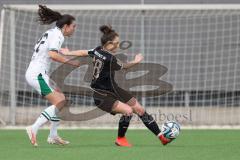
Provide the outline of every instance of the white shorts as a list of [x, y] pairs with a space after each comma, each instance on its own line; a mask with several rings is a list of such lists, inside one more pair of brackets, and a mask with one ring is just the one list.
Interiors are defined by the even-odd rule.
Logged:
[[28, 69], [25, 75], [26, 80], [30, 86], [34, 88], [37, 92], [43, 96], [43, 97], [51, 93], [55, 90], [54, 83], [52, 83], [49, 77], [46, 73], [39, 72], [35, 72], [30, 69]]

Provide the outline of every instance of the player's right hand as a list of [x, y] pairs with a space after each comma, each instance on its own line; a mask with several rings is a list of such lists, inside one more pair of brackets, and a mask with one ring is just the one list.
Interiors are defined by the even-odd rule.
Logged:
[[70, 52], [68, 48], [62, 48], [58, 51], [62, 54], [65, 55], [69, 55]]

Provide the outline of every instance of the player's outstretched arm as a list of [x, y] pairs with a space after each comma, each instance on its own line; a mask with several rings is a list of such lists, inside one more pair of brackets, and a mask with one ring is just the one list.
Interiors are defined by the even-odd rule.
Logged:
[[136, 56], [135, 54], [135, 59], [134, 60], [127, 63], [123, 63], [123, 69], [127, 69], [130, 68], [139, 63], [143, 60], [143, 58], [142, 54], [137, 54]]
[[62, 55], [71, 56], [78, 56], [83, 57], [88, 56], [88, 50], [80, 50], [70, 51], [66, 48], [61, 48], [60, 51], [60, 53], [64, 54]]
[[76, 60], [72, 60], [67, 58], [60, 54], [56, 51], [49, 51], [48, 53], [52, 60], [53, 59], [55, 61], [62, 63], [64, 63], [72, 65], [78, 67], [80, 66], [80, 62]]

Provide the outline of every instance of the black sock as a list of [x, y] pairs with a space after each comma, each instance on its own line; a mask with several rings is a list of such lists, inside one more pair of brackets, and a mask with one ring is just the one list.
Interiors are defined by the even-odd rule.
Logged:
[[160, 130], [156, 122], [151, 115], [150, 115], [146, 112], [141, 116], [139, 116], [146, 127], [157, 136], [159, 135], [160, 131]]
[[133, 116], [124, 116], [124, 115], [120, 118], [119, 122], [118, 135], [118, 137], [124, 137], [129, 125], [130, 121], [132, 117]]

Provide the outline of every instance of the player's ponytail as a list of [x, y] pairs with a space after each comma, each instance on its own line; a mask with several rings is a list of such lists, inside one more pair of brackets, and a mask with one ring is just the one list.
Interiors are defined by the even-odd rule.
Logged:
[[115, 32], [109, 24], [109, 26], [107, 25], [104, 25], [100, 26], [99, 30], [104, 34], [109, 34], [111, 32]]
[[103, 25], [99, 27], [99, 29], [103, 34], [101, 38], [101, 43], [103, 47], [107, 42], [112, 41], [113, 41], [116, 36], [119, 36], [118, 33], [115, 32], [110, 25]]
[[50, 24], [56, 21], [56, 26], [60, 28], [62, 28], [65, 24], [69, 25], [76, 19], [73, 16], [66, 14], [63, 15], [56, 11], [50, 10], [52, 9], [45, 7], [47, 6], [41, 5], [39, 5], [38, 13], [39, 17], [38, 21], [42, 24], [44, 25], [46, 24]]

